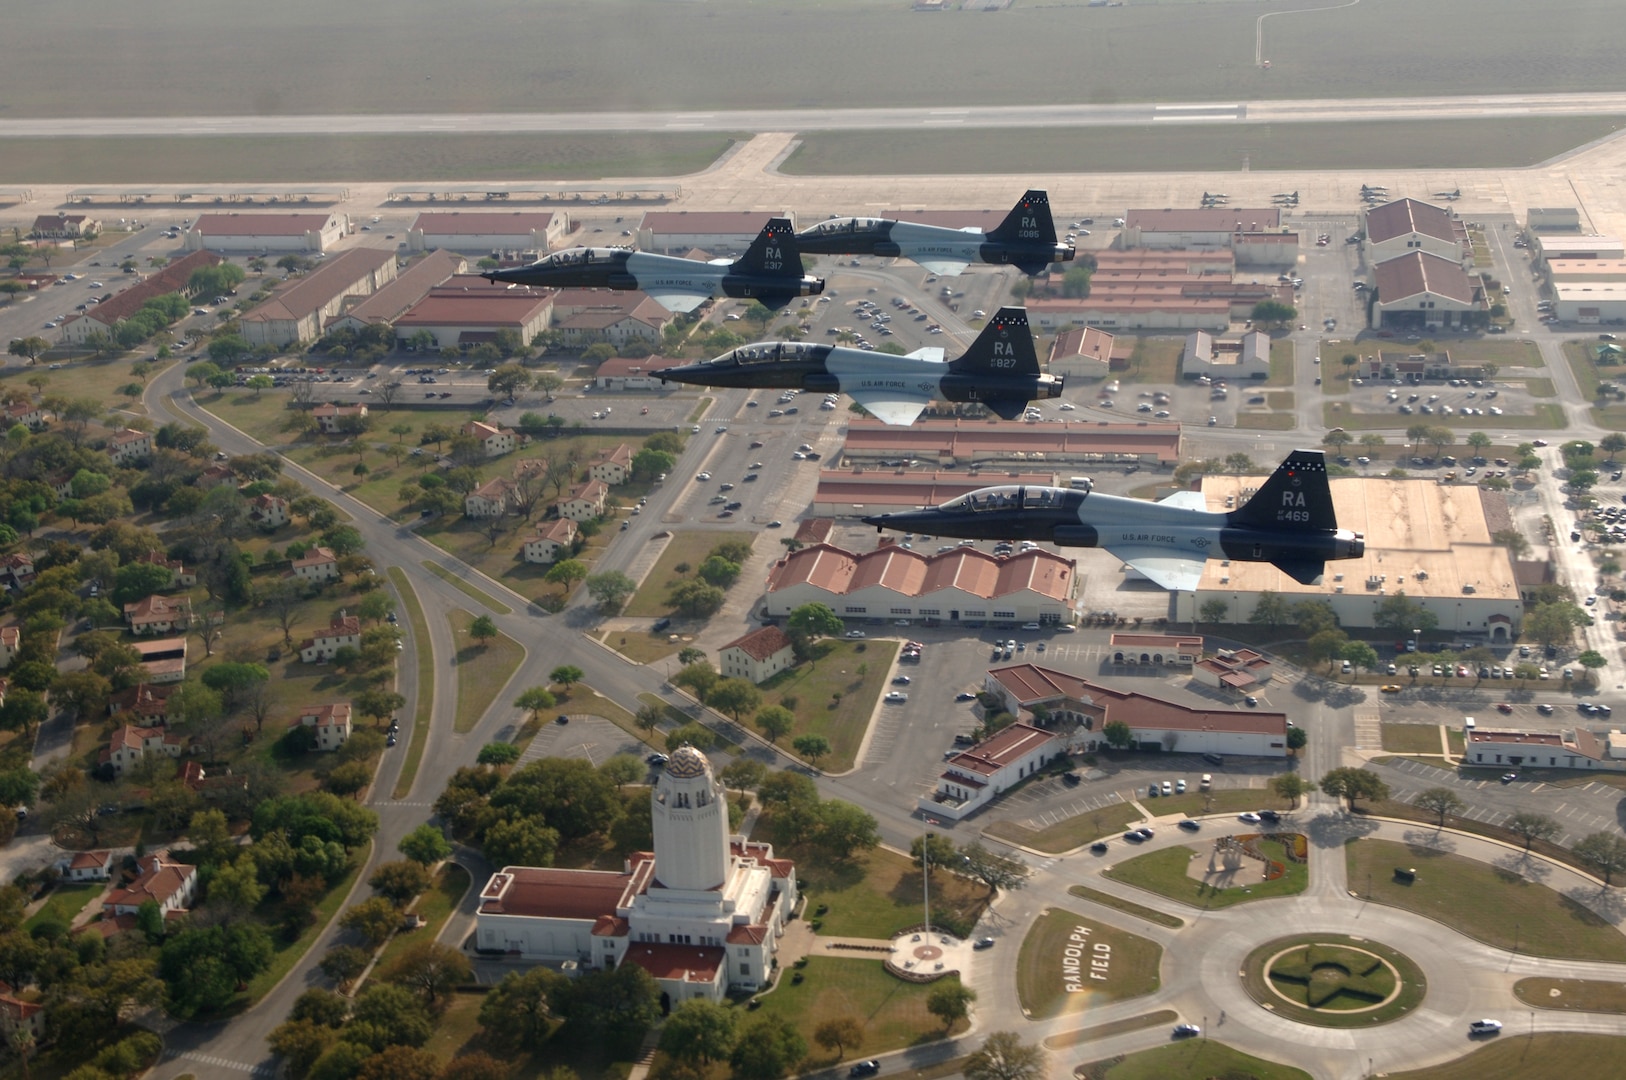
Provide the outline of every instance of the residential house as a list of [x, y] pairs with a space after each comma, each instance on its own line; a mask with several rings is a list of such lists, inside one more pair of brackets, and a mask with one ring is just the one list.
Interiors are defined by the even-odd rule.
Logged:
[[184, 596], [172, 598], [154, 594], [134, 603], [124, 605], [124, 615], [133, 634], [140, 636], [183, 632], [190, 627], [192, 615], [190, 598]]
[[222, 774], [209, 775], [203, 766], [195, 760], [181, 762], [177, 777], [184, 786], [207, 799], [221, 792], [247, 789], [247, 777], [234, 775], [228, 767]]
[[149, 433], [126, 428], [114, 433], [109, 439], [106, 450], [115, 465], [133, 464], [150, 456], [153, 448], [153, 436]]
[[630, 446], [623, 443], [606, 453], [602, 458], [591, 465], [589, 470], [591, 478], [612, 486], [625, 483], [631, 477], [634, 454]]
[[99, 756], [99, 764], [109, 766], [114, 776], [120, 776], [151, 754], [162, 754], [172, 758], [181, 757], [185, 737], [160, 727], [142, 728], [127, 724], [115, 730], [108, 745]]
[[275, 529], [287, 524], [290, 520], [288, 500], [268, 493], [260, 493], [250, 502], [249, 517], [254, 524], [263, 529]]
[[472, 491], [465, 497], [465, 516], [473, 518], [495, 517], [503, 515], [518, 505], [519, 493], [513, 480], [499, 476], [488, 481]]
[[359, 617], [349, 616], [342, 610], [332, 620], [328, 628], [301, 643], [299, 650], [301, 660], [307, 663], [328, 661], [342, 647], [360, 648], [361, 627]]
[[208, 489], [227, 482], [235, 481], [235, 474], [231, 466], [221, 463], [211, 465], [198, 475], [195, 485], [201, 489]]
[[68, 858], [58, 864], [66, 880], [77, 882], [109, 880], [115, 859], [113, 851], [104, 849], [74, 853]]
[[341, 423], [345, 418], [355, 416], [365, 418], [368, 414], [368, 406], [363, 403], [344, 405], [333, 403], [324, 403], [315, 407], [312, 411], [312, 415], [317, 421], [323, 434], [336, 434], [341, 432]]
[[153, 901], [165, 915], [186, 911], [197, 893], [197, 867], [169, 859], [167, 851], [138, 858], [139, 875], [130, 885], [112, 890], [103, 900], [103, 919], [107, 920], [122, 915], [136, 915], [143, 903]]
[[35, 575], [34, 562], [31, 554], [24, 552], [16, 552], [6, 556], [0, 562], [0, 579], [10, 588], [20, 591], [32, 581]]
[[352, 706], [347, 703], [331, 703], [305, 708], [291, 726], [303, 726], [313, 729], [313, 749], [332, 751], [339, 749], [350, 736], [352, 729]]
[[778, 626], [765, 626], [724, 645], [719, 654], [720, 670], [724, 677], [746, 679], [755, 684], [759, 684], [795, 664], [793, 642]]
[[14, 989], [8, 983], [0, 982], [0, 1028], [8, 1036], [13, 1031], [26, 1028], [37, 1045], [46, 1041], [46, 1023], [45, 1006], [37, 1002], [23, 1000], [16, 996]]
[[176, 689], [176, 685], [155, 685], [147, 683], [141, 683], [110, 695], [107, 708], [110, 715], [129, 714], [142, 722], [139, 726], [165, 725], [168, 720], [167, 703]]
[[307, 550], [305, 554], [292, 561], [292, 567], [288, 576], [312, 582], [323, 582], [340, 578], [337, 556], [330, 548], [316, 546]]
[[186, 668], [186, 639], [182, 637], [151, 640], [137, 640], [129, 644], [142, 656], [142, 664], [148, 672], [148, 682], [155, 684], [165, 684], [178, 683], [184, 680]]
[[169, 589], [194, 587], [197, 583], [196, 571], [187, 571], [182, 560], [171, 560], [163, 552], [151, 551], [140, 557], [139, 562], [146, 564], [163, 567], [169, 570], [171, 574], [170, 583], [164, 588]]
[[4, 407], [4, 422], [7, 429], [20, 423], [35, 431], [41, 430], [55, 419], [55, 414], [41, 405], [25, 402], [16, 402]]
[[532, 563], [551, 563], [568, 554], [575, 541], [578, 532], [576, 522], [568, 518], [560, 518], [539, 524], [535, 535], [526, 541], [523, 547], [524, 560]]
[[473, 437], [480, 442], [484, 455], [489, 458], [503, 455], [512, 451], [519, 445], [519, 436], [516, 431], [502, 428], [480, 421], [471, 420], [462, 428], [462, 434]]
[[30, 235], [37, 239], [70, 239], [97, 233], [100, 229], [99, 221], [84, 214], [55, 213], [36, 216]]
[[21, 628], [17, 625], [11, 625], [0, 628], [0, 668], [9, 667], [16, 657], [20, 648], [20, 640]]
[[609, 488], [600, 480], [590, 480], [579, 488], [568, 498], [557, 504], [558, 516], [578, 522], [588, 521], [603, 515]]

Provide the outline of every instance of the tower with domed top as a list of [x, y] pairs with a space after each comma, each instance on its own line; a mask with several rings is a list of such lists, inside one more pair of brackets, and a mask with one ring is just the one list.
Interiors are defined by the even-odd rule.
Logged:
[[704, 754], [687, 743], [673, 752], [652, 793], [653, 830], [657, 886], [669, 890], [716, 890], [729, 880], [732, 860], [726, 794]]

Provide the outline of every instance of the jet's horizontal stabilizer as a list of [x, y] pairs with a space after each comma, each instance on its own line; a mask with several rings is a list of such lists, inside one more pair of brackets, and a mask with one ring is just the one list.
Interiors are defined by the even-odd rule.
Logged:
[[1158, 586], [1171, 591], [1194, 591], [1199, 583], [1205, 561], [1171, 554], [1166, 549], [1110, 547], [1106, 549]]
[[1299, 583], [1307, 585], [1316, 584], [1324, 575], [1325, 563], [1320, 560], [1296, 560], [1282, 558], [1273, 561], [1273, 565]]
[[923, 346], [908, 354], [906, 358], [911, 359], [937, 363], [943, 362], [945, 351], [942, 347], [934, 346]]
[[854, 390], [849, 393], [854, 401], [884, 423], [899, 426], [909, 426], [917, 419], [924, 408], [925, 400], [885, 397], [860, 390]]
[[692, 312], [702, 304], [709, 297], [709, 293], [698, 293], [671, 291], [669, 292], [650, 292], [649, 297], [662, 306], [673, 312], [682, 313]]
[[965, 270], [968, 264], [962, 261], [920, 258], [916, 257], [915, 261], [930, 273], [945, 276], [957, 276]]
[[1184, 509], [1199, 510], [1207, 510], [1206, 502], [1201, 493], [1196, 491], [1182, 490], [1171, 494], [1158, 502], [1163, 505]]

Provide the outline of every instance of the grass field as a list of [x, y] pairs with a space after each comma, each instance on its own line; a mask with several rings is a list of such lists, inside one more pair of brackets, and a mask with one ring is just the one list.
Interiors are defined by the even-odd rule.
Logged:
[[1109, 1062], [1093, 1063], [1081, 1067], [1076, 1074], [1083, 1080], [1211, 1080], [1216, 1077], [1246, 1077], [1250, 1080], [1310, 1080], [1310, 1074], [1288, 1065], [1268, 1061], [1245, 1054], [1217, 1041], [1205, 1038], [1187, 1040], [1128, 1055]]
[[[366, 0], [336, 8], [316, 0], [292, 0], [275, 11], [233, 7], [200, 21], [186, 0], [156, 0], [135, 10], [110, 0], [88, 0], [77, 13], [120, 49], [64, 81], [56, 64], [83, 44], [74, 26], [40, 7], [22, 6], [8, 27], [14, 39], [31, 43], [14, 57], [12, 116], [374, 113], [687, 109], [942, 105], [936, 73], [959, 71], [955, 100], [988, 105], [1050, 104], [1052, 95], [1012, 71], [1075, 71], [1081, 74], [1070, 96], [1088, 103], [1389, 95], [1597, 91], [1626, 88], [1613, 62], [1616, 24], [1612, 5], [1569, 0], [1533, 6], [1510, 0], [1448, 0], [1430, 5], [1382, 0], [1267, 23], [1263, 36], [1269, 71], [1255, 67], [1255, 5], [1156, 3], [1086, 9], [1082, 2], [1015, 6], [1000, 12], [913, 13], [908, 6], [837, 0], [814, 6], [718, 0], [699, 8], [640, 0], [539, 9], [532, 5], [486, 4], [475, 18], [448, 20], [434, 0]], [[135, 79], [138, 58], [204, 57], [160, 78]], [[778, 42], [795, 42], [796, 64], [787, 66], [783, 50], [761, 48], [764, 19]], [[244, 40], [256, 47], [231, 56], [222, 43]], [[299, 31], [313, 24], [330, 28], [320, 42]], [[611, 62], [621, 78], [597, 78]]]
[[1270, 355], [1269, 374], [1264, 385], [1269, 386], [1291, 386], [1294, 381], [1295, 370], [1296, 344], [1289, 339], [1272, 339]]
[[405, 573], [398, 567], [391, 567], [386, 571], [402, 602], [414, 642], [415, 678], [415, 705], [412, 731], [402, 769], [392, 794], [393, 799], [404, 798], [410, 793], [426, 747], [432, 719], [434, 692], [434, 655], [430, 642], [428, 624], [421, 604]]
[[1118, 374], [1121, 383], [1148, 383], [1166, 384], [1178, 382], [1178, 365], [1183, 346], [1183, 338], [1156, 336], [1136, 336], [1132, 350], [1129, 371]]
[[476, 642], [468, 635], [474, 616], [458, 608], [447, 614], [457, 646], [453, 663], [457, 686], [457, 709], [454, 730], [460, 734], [471, 730], [505, 688], [525, 657], [526, 649], [505, 635], [499, 634], [483, 645]]
[[1388, 1080], [1483, 1080], [1488, 1077], [1516, 1077], [1520, 1080], [1576, 1080], [1613, 1074], [1613, 1067], [1607, 1066], [1607, 1061], [1617, 1061], [1626, 1049], [1626, 1038], [1605, 1035], [1544, 1033], [1531, 1036], [1508, 1034], [1456, 1060], [1420, 1070], [1387, 1073]]
[[1235, 425], [1238, 429], [1284, 431], [1291, 430], [1296, 424], [1296, 419], [1292, 414], [1279, 412], [1239, 412], [1236, 417]]
[[[1567, 342], [1563, 348], [1583, 399], [1595, 403], [1599, 384], [1605, 380], [1620, 384], [1626, 377], [1626, 369], [1618, 366], [1600, 366], [1596, 363], [1593, 344], [1584, 342]], [[1595, 422], [1612, 430], [1626, 430], [1626, 404], [1617, 401], [1605, 406], [1594, 405], [1591, 411]]]
[[1179, 929], [1185, 925], [1184, 920], [1111, 894], [1080, 885], [1073, 885], [1068, 890], [1071, 895], [1118, 911], [1127, 915], [1173, 929]]
[[1439, 726], [1418, 724], [1383, 722], [1381, 726], [1382, 747], [1386, 751], [1399, 754], [1427, 754], [1440, 755], [1441, 749]]
[[1241, 788], [1200, 791], [1189, 791], [1185, 794], [1144, 800], [1142, 804], [1159, 817], [1175, 813], [1189, 817], [1211, 814], [1226, 814], [1257, 810], [1269, 806], [1285, 806], [1282, 800], [1266, 789]]
[[1143, 819], [1143, 814], [1127, 801], [1087, 813], [1075, 815], [1041, 829], [1036, 830], [1015, 821], [997, 821], [986, 826], [983, 831], [987, 835], [1050, 854], [1060, 854], [1119, 832], [1129, 824]]
[[[811, 956], [801, 972], [804, 981], [795, 984], [789, 972], [783, 972], [777, 989], [759, 996], [758, 1012], [791, 1022], [809, 1043], [809, 1056], [801, 1064], [802, 1070], [830, 1067], [843, 1058], [836, 1050], [825, 1050], [812, 1039], [813, 1030], [826, 1020], [846, 1015], [860, 1019], [865, 1035], [860, 1046], [843, 1048], [846, 1057], [868, 1056], [931, 1042], [945, 1035], [942, 1023], [925, 1010], [926, 997], [938, 983], [922, 984], [905, 982], [887, 973], [879, 960]], [[963, 1030], [969, 1025], [962, 1020], [954, 1030]]]
[[[1329, 427], [1342, 427], [1347, 430], [1360, 432], [1390, 429], [1401, 432], [1416, 423], [1416, 418], [1393, 413], [1354, 413], [1339, 407], [1339, 402], [1331, 402], [1324, 405], [1324, 418]], [[1536, 403], [1531, 413], [1511, 414], [1493, 418], [1499, 428], [1511, 430], [1544, 431], [1563, 429], [1567, 423], [1562, 407], [1555, 403]], [[1484, 418], [1455, 415], [1445, 417], [1436, 416], [1429, 418], [1435, 426], [1441, 426], [1467, 433], [1485, 428]]]
[[1243, 876], [1253, 879], [1246, 884], [1220, 889], [1187, 877], [1187, 867], [1193, 858], [1206, 860], [1207, 854], [1183, 845], [1141, 855], [1115, 865], [1105, 872], [1108, 877], [1196, 907], [1220, 908], [1256, 900], [1298, 894], [1308, 885], [1308, 866], [1280, 858], [1280, 841], [1264, 840], [1260, 845], [1263, 850], [1285, 864], [1286, 874], [1273, 881], [1264, 881], [1256, 876], [1259, 865], [1256, 860], [1246, 860]]
[[[408, 933], [396, 933], [384, 947], [378, 958], [376, 971], [384, 971], [403, 952], [417, 942], [435, 940], [459, 904], [472, 882], [468, 871], [456, 864], [448, 863], [443, 865], [437, 874], [431, 889], [420, 895], [410, 910], [424, 918], [426, 924]], [[457, 948], [461, 943], [451, 942], [452, 947]]]
[[810, 733], [822, 735], [830, 742], [831, 752], [819, 765], [828, 772], [842, 772], [852, 767], [876, 704], [887, 684], [900, 643], [889, 640], [852, 641], [827, 639], [814, 644], [815, 659], [779, 673], [762, 685], [764, 704], [784, 704], [796, 716], [793, 728], [780, 742], [788, 747], [798, 736]]
[[390, 180], [408, 177], [418, 181], [474, 181], [496, 177], [514, 181], [682, 176], [703, 171], [740, 135], [726, 133], [416, 134], [406, 135], [318, 135], [254, 137], [103, 137], [94, 139], [0, 138], [0, 182], [48, 184], [73, 183], [217, 183], [245, 181], [258, 183]]
[[[884, 939], [905, 928], [922, 923], [922, 876], [907, 856], [877, 848], [847, 863], [798, 863], [798, 871], [808, 901], [806, 911], [820, 922], [818, 932], [824, 935]], [[987, 890], [980, 884], [939, 870], [933, 874], [931, 895], [934, 915], [940, 911], [973, 923], [986, 905]]]
[[[70, 398], [92, 398], [102, 403], [105, 409], [142, 417], [148, 412], [138, 401], [118, 392], [121, 387], [138, 381], [130, 373], [131, 365], [138, 359], [148, 359], [152, 353], [150, 348], [120, 359], [83, 360], [71, 361], [53, 372], [44, 362], [34, 366], [7, 367], [0, 379], [0, 392], [16, 388], [33, 396], [36, 390], [26, 380], [37, 376], [45, 380], [43, 395], [60, 395]], [[56, 314], [60, 304], [66, 304], [67, 297], [46, 291], [36, 302], [43, 323], [45, 314]], [[176, 361], [149, 360], [153, 369], [148, 381]]]
[[[1402, 953], [1380, 942], [1332, 934], [1311, 934], [1279, 939], [1257, 947], [1245, 960], [1242, 975], [1243, 986], [1256, 1001], [1273, 1009], [1277, 1014], [1301, 1023], [1333, 1028], [1363, 1028], [1397, 1019], [1415, 1009], [1427, 994], [1427, 980], [1420, 968]], [[1314, 1009], [1306, 1004], [1309, 987], [1317, 978], [1309, 972], [1306, 959], [1317, 968], [1339, 966], [1353, 975], [1366, 971], [1369, 996], [1341, 988]], [[1273, 957], [1289, 949], [1296, 949], [1297, 966], [1294, 951], [1284, 955], [1268, 973], [1265, 967]], [[1388, 967], [1374, 962], [1363, 950], [1387, 961]], [[1311, 952], [1299, 946], [1320, 946]], [[1292, 973], [1300, 978], [1282, 977]]]
[[[657, 562], [645, 578], [643, 584], [627, 604], [625, 614], [636, 617], [665, 616], [671, 611], [665, 599], [672, 584], [693, 577], [696, 570], [715, 546], [727, 542], [742, 542], [750, 545], [758, 534], [747, 531], [708, 532], [694, 531], [677, 531], [667, 543]], [[674, 568], [681, 564], [688, 564], [688, 574], [678, 574]]]
[[68, 924], [95, 898], [101, 895], [107, 886], [102, 882], [82, 884], [61, 884], [54, 888], [41, 907], [23, 923], [23, 930], [30, 931], [47, 920], [58, 919]]
[[[1597, 915], [1555, 891], [1474, 860], [1395, 842], [1367, 839], [1346, 844], [1350, 888], [1371, 899], [1433, 918], [1457, 931], [1496, 947], [1551, 958], [1626, 961], [1626, 937]], [[1396, 881], [1393, 872], [1397, 866], [1417, 869], [1416, 881], [1409, 885]]]
[[[1024, 1013], [1031, 1019], [1048, 1019], [1064, 1011], [1077, 1012], [1102, 1002], [1122, 1000], [1155, 992], [1160, 986], [1161, 947], [1146, 939], [1117, 929], [1065, 909], [1050, 909], [1030, 925], [1017, 961], [1017, 991]], [[1096, 969], [1091, 961], [1105, 965]]]
[[1514, 987], [1514, 994], [1527, 1004], [1539, 1008], [1563, 1011], [1586, 1011], [1619, 1014], [1626, 1014], [1626, 983], [1576, 979], [1563, 979], [1539, 977], [1522, 979]]

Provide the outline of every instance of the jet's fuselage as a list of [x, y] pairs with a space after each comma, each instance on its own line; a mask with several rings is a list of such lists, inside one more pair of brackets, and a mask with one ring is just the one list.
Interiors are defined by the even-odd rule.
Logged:
[[1074, 247], [1043, 238], [1036, 227], [1032, 238], [1023, 237], [1013, 241], [995, 241], [980, 230], [962, 230], [887, 219], [837, 219], [821, 223], [797, 235], [801, 251], [814, 254], [856, 254], [895, 258], [901, 257], [921, 262], [982, 263], [997, 265], [1040, 266], [1074, 259]]

